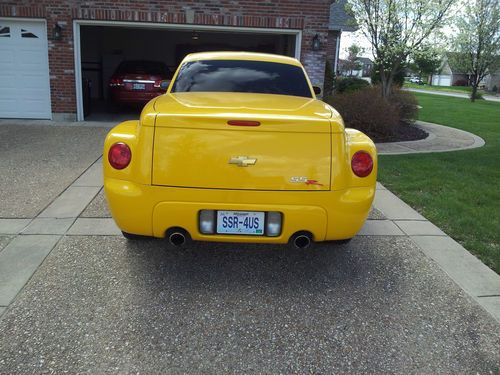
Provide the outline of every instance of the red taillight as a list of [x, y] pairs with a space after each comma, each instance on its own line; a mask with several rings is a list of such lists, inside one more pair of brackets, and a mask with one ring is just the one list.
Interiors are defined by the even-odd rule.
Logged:
[[359, 177], [366, 177], [372, 172], [373, 168], [373, 160], [371, 156], [368, 152], [364, 151], [357, 151], [353, 156], [351, 162], [351, 167], [353, 172]]
[[109, 85], [112, 87], [120, 87], [124, 85], [123, 80], [124, 79], [118, 78], [111, 78]]
[[112, 145], [109, 150], [108, 155], [108, 160], [111, 166], [116, 169], [122, 169], [126, 168], [129, 164], [131, 160], [131, 151], [128, 145], [124, 143], [120, 142]]
[[226, 123], [229, 125], [236, 126], [260, 126], [260, 122], [256, 121], [242, 120], [230, 120]]

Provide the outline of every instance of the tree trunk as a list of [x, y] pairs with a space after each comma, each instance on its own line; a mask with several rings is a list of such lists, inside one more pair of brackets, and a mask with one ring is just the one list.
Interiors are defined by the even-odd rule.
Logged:
[[471, 98], [471, 102], [475, 102], [476, 98], [477, 91], [479, 83], [477, 79], [477, 78], [476, 74], [472, 80], [472, 89]]
[[392, 89], [393, 77], [391, 73], [387, 73], [383, 72], [385, 73], [381, 73], [381, 77], [382, 95], [383, 98], [386, 99], [392, 94]]
[[391, 96], [393, 87], [394, 80], [397, 70], [398, 72], [399, 65], [394, 66], [392, 69], [387, 71], [382, 68], [380, 69], [380, 73], [382, 92], [382, 98], [387, 99]]
[[470, 97], [471, 101], [471, 102], [475, 102], [476, 98], [477, 91], [478, 85], [478, 83], [474, 80], [472, 88], [471, 99]]

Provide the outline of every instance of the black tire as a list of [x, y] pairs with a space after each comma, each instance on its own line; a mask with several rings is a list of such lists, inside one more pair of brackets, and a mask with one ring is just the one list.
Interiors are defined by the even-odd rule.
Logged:
[[129, 233], [122, 231], [122, 235], [128, 240], [132, 241], [145, 240], [150, 238], [151, 237], [145, 236], [134, 234]]

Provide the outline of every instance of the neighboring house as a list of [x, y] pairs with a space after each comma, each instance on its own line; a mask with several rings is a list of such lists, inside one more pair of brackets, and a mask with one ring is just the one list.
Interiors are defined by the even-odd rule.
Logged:
[[373, 62], [371, 59], [364, 57], [360, 57], [356, 60], [359, 61], [362, 65], [362, 77], [370, 77], [373, 69]]
[[496, 73], [490, 74], [488, 74], [484, 79], [485, 86], [488, 91], [494, 91], [495, 86], [496, 87], [496, 92], [500, 94], [500, 69], [495, 72]]
[[357, 57], [355, 67], [353, 68], [351, 63], [347, 60], [339, 59], [339, 72], [341, 76], [358, 77], [360, 78], [365, 77], [370, 77], [373, 69], [373, 62], [371, 59], [364, 57]]
[[337, 74], [339, 70], [339, 55], [341, 36], [342, 32], [355, 32], [358, 28], [351, 12], [346, 8], [347, 0], [337, 0], [332, 3], [330, 7], [330, 12], [328, 36], [327, 55], [327, 59], [329, 62], [333, 71]]
[[464, 81], [468, 83], [468, 74], [461, 72], [461, 69], [453, 63], [453, 59], [449, 59], [448, 56], [444, 56], [440, 67], [437, 74], [432, 75], [432, 85], [439, 86], [452, 86], [458, 84], [462, 84]]
[[489, 91], [493, 91], [496, 86], [496, 92], [500, 94], [500, 56], [497, 56], [491, 72], [484, 78], [485, 88]]
[[339, 59], [338, 67], [337, 72], [339, 76], [348, 77], [362, 77], [362, 69], [361, 63], [355, 62], [355, 64], [352, 63], [348, 60], [343, 59]]
[[[454, 53], [448, 52], [443, 58], [442, 62], [437, 74], [432, 75], [432, 85], [441, 86], [469, 86], [473, 75], [468, 72], [464, 72], [465, 69], [460, 66], [457, 62], [458, 58], [454, 58]], [[493, 74], [489, 74], [480, 82], [479, 87], [485, 87], [489, 90], [491, 90], [495, 84], [499, 89], [498, 82], [500, 78], [500, 70]]]
[[448, 52], [443, 58], [440, 68], [438, 69], [438, 73], [432, 76], [432, 85], [441, 86], [466, 86], [469, 84], [470, 76], [466, 71], [457, 64], [452, 52]]
[[[118, 64], [126, 59], [161, 60], [173, 70], [186, 53], [210, 50], [233, 50], [269, 52], [292, 56], [301, 60], [314, 85], [322, 86], [328, 49], [329, 32], [336, 31], [339, 35], [342, 29], [330, 29], [330, 0], [286, 0], [274, 1], [236, 0], [227, 1], [209, 0], [203, 2], [172, 0], [136, 1], [120, 0], [107, 1], [41, 0], [2, 0], [0, 7], [0, 118], [26, 118], [64, 120], [84, 120], [84, 97], [105, 102], [110, 77]], [[91, 86], [81, 87], [87, 81], [93, 81]]]

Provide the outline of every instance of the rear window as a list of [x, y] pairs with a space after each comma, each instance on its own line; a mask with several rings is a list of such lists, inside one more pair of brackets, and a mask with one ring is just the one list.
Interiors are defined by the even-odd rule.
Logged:
[[171, 76], [170, 72], [167, 66], [161, 62], [147, 61], [123, 61], [117, 69], [117, 74], [150, 74], [167, 76]]
[[202, 60], [184, 63], [181, 68], [172, 88], [171, 92], [233, 92], [274, 94], [297, 96], [311, 98], [312, 94], [303, 71], [300, 67], [293, 65], [269, 62], [240, 60]]

